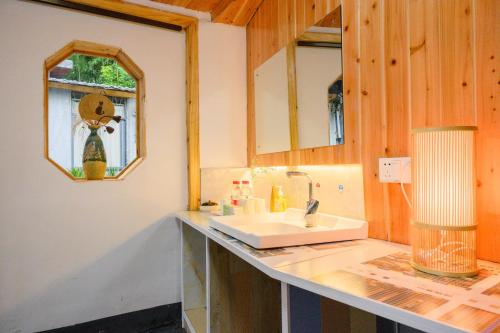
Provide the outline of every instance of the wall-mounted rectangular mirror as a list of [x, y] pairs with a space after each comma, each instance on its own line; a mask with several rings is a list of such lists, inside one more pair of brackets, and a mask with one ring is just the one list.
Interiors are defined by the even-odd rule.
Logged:
[[254, 71], [256, 144], [256, 153], [261, 154], [345, 144], [343, 95], [341, 6], [339, 6], [287, 46], [279, 51]]

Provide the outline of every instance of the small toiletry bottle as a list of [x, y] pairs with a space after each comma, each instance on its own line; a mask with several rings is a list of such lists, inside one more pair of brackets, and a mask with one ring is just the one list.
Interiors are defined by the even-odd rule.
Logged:
[[241, 198], [246, 199], [248, 199], [252, 197], [253, 195], [251, 186], [249, 181], [248, 180], [244, 180], [242, 181], [241, 192]]
[[232, 205], [226, 204], [223, 206], [222, 215], [226, 216], [230, 215], [234, 215], [234, 207]]
[[255, 202], [255, 213], [258, 214], [264, 214], [266, 211], [265, 203], [265, 199], [261, 198], [255, 198], [253, 199]]
[[255, 205], [256, 201], [255, 198], [248, 198], [250, 199], [246, 199], [245, 205], [243, 206], [244, 210], [244, 213], [247, 215], [251, 215], [255, 214]]
[[240, 198], [238, 204], [238, 206], [242, 207], [244, 212], [244, 214], [253, 214], [253, 212], [250, 207], [252, 202], [252, 190], [250, 186], [250, 182], [247, 180], [243, 180], [242, 182], [240, 194]]
[[286, 200], [283, 191], [282, 186], [273, 185], [272, 187], [271, 194], [270, 211], [273, 212], [282, 212], [286, 210], [287, 208]]
[[220, 215], [226, 216], [235, 214], [234, 210], [234, 206], [231, 204], [229, 200], [224, 200], [224, 199], [220, 201]]
[[231, 193], [231, 204], [234, 206], [238, 206], [240, 198], [241, 198], [241, 188], [240, 181], [234, 180], [233, 183], [233, 185]]

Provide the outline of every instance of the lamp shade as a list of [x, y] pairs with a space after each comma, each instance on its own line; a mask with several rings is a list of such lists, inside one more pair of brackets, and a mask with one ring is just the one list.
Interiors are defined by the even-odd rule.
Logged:
[[475, 200], [475, 127], [459, 127], [427, 128], [413, 130], [412, 192], [413, 202], [412, 235], [412, 248], [413, 252], [412, 265], [417, 269], [434, 274], [450, 276], [472, 276], [477, 274], [476, 243], [476, 230], [477, 226]]

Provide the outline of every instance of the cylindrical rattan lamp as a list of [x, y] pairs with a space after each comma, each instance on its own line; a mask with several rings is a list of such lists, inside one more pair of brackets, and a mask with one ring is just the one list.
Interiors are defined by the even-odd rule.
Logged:
[[472, 276], [477, 274], [476, 245], [476, 230], [477, 226], [475, 200], [475, 127], [462, 126], [459, 127], [425, 128], [413, 130], [412, 190], [413, 198], [412, 243], [413, 252], [412, 265], [417, 269], [428, 273], [447, 276]]

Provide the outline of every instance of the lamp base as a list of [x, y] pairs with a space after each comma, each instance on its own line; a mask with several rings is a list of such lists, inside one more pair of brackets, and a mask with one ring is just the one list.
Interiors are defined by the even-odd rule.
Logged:
[[417, 270], [430, 274], [441, 276], [449, 277], [458, 278], [472, 277], [477, 275], [478, 274], [478, 270], [471, 271], [467, 272], [449, 272], [434, 270], [420, 265], [415, 263], [412, 259], [410, 262], [411, 266]]

